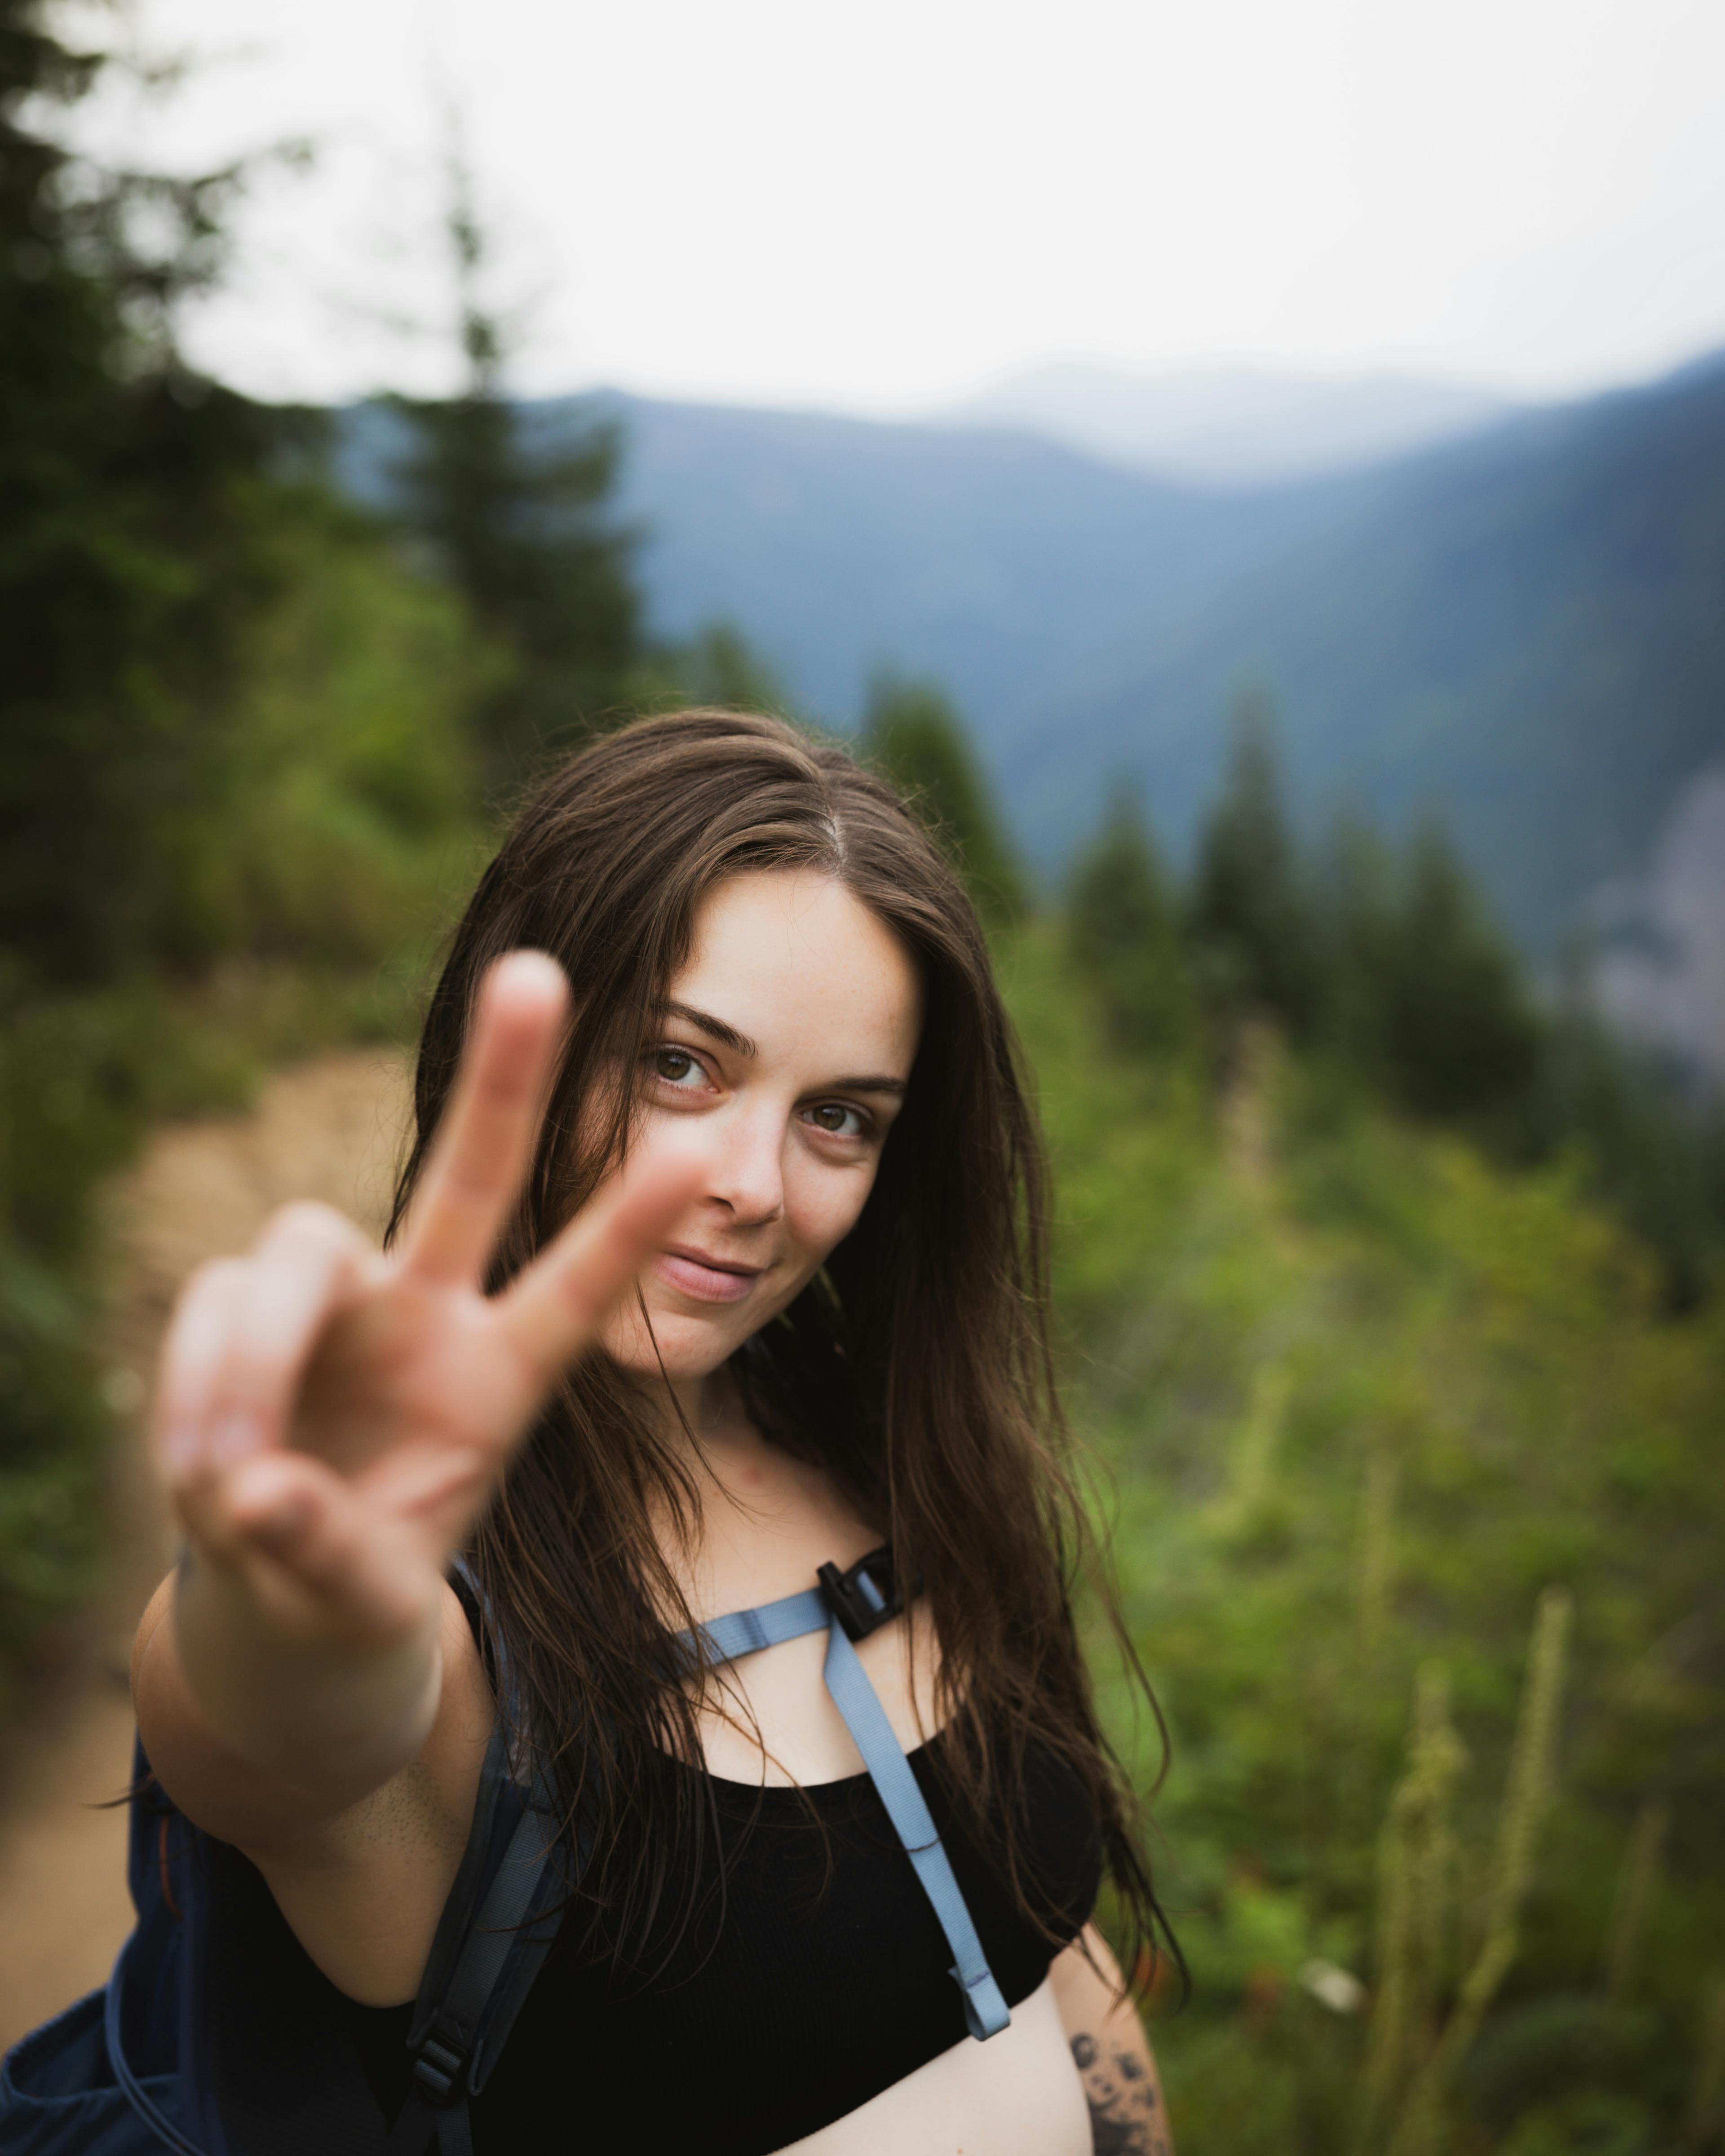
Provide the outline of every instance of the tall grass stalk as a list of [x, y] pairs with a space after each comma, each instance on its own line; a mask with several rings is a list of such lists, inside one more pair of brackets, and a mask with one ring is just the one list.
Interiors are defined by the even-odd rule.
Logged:
[[1604, 1991], [1608, 2005], [1615, 2009], [1626, 2005], [1633, 1991], [1649, 1916], [1658, 1890], [1664, 1844], [1671, 1817], [1669, 1803], [1657, 1799], [1643, 1803], [1632, 1829], [1615, 1888], [1604, 1948]]
[[1286, 1361], [1277, 1359], [1262, 1363], [1254, 1373], [1245, 1411], [1238, 1436], [1229, 1494], [1229, 1510], [1236, 1520], [1249, 1521], [1269, 1495], [1276, 1458], [1292, 1386], [1291, 1373]]
[[1518, 1949], [1520, 1913], [1532, 1874], [1538, 1836], [1550, 1801], [1556, 1738], [1574, 1603], [1567, 1589], [1552, 1586], [1542, 1594], [1535, 1618], [1528, 1664], [1494, 1853], [1482, 1944], [1461, 1987], [1454, 2008], [1430, 2056], [1415, 2076], [1390, 2147], [1390, 2156], [1433, 2156], [1440, 2145], [1445, 2100], [1457, 2069]]
[[1448, 1671], [1435, 1662], [1425, 1665], [1417, 1674], [1408, 1770], [1394, 1794], [1379, 1847], [1378, 1931], [1375, 1950], [1377, 1990], [1370, 2028], [1355, 2148], [1363, 2156], [1378, 2144], [1385, 2122], [1409, 2076], [1430, 2047], [1436, 1991], [1446, 1972], [1456, 1845], [1450, 1821], [1453, 1787], [1466, 1763], [1466, 1752], [1450, 1722]]

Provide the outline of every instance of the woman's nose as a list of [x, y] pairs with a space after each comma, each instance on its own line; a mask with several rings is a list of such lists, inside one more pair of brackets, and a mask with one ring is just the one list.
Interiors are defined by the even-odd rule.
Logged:
[[780, 1116], [759, 1112], [742, 1114], [723, 1132], [709, 1180], [709, 1195], [726, 1206], [738, 1225], [762, 1225], [777, 1218], [783, 1209], [783, 1126]]

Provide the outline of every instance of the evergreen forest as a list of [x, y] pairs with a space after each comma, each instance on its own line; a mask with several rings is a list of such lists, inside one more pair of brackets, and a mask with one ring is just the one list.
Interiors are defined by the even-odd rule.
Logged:
[[[1178, 1944], [1137, 1969], [1182, 2156], [1699, 2156], [1725, 2144], [1725, 1149], [1713, 1125], [1527, 977], [1439, 822], [1394, 839], [1343, 817], [1317, 842], [1295, 834], [1270, 704], [1216, 710], [1226, 764], [1191, 860], [1176, 874], [1154, 841], [1152, 804], [1121, 786], [1057, 886], [1019, 859], [957, 712], [937, 682], [881, 676], [864, 689], [859, 749], [901, 785], [971, 880], [1020, 1032], [1056, 1169], [1055, 1294], [1065, 1394], [1099, 1536], [1166, 1727], [1140, 1709], [1112, 1634], [1091, 1626], [1104, 1712], [1146, 1807], [1158, 1885]], [[155, 1121], [242, 1102], [268, 1067], [341, 1040], [410, 1040], [430, 966], [501, 818], [536, 773], [596, 730], [687, 699], [785, 710], [768, 665], [722, 623], [679, 644], [651, 637], [616, 489], [629, 442], [614, 424], [536, 437], [506, 393], [506, 352], [478, 295], [485, 238], [459, 172], [446, 216], [465, 383], [446, 400], [391, 402], [398, 465], [386, 509], [342, 487], [329, 415], [259, 406], [190, 368], [175, 332], [180, 306], [223, 270], [244, 167], [190, 180], [100, 167], [64, 147], [66, 116], [110, 63], [71, 42], [44, 0], [0, 0], [0, 1724], [19, 1727], [53, 1668], [44, 1648], [101, 1578], [100, 1490], [119, 1399], [100, 1366], [100, 1192]]]

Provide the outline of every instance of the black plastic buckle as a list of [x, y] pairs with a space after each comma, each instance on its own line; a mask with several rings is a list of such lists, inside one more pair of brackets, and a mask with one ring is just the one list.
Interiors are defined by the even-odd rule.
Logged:
[[441, 2106], [459, 2092], [468, 2063], [467, 2055], [435, 2037], [429, 2037], [423, 2042], [412, 2066], [413, 2076], [434, 2105]]
[[843, 1573], [830, 1561], [818, 1568], [818, 1580], [842, 1629], [853, 1643], [863, 1640], [903, 1609], [903, 1600], [890, 1548], [883, 1546], [866, 1554]]

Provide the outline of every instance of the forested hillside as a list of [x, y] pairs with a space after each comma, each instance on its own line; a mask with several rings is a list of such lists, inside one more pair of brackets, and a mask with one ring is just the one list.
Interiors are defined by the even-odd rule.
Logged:
[[[649, 621], [660, 634], [685, 638], [713, 619], [731, 621], [778, 671], [798, 706], [831, 722], [855, 724], [870, 672], [883, 666], [941, 678], [968, 716], [1016, 830], [1044, 874], [1055, 872], [1093, 823], [1113, 778], [1138, 777], [1157, 827], [1178, 852], [1189, 846], [1223, 758], [1228, 711], [1245, 688], [1276, 704], [1296, 807], [1319, 821], [1343, 802], [1392, 822], [1436, 805], [1516, 934], [1545, 955], [1602, 879], [1638, 871], [1676, 790], [1725, 744], [1725, 365], [1710, 363], [1649, 388], [1510, 419], [1474, 439], [1347, 478], [1224, 495], [1168, 486], [1026, 438], [660, 403], [611, 395], [530, 408], [548, 435], [601, 411], [625, 426], [619, 504], [642, 535], [640, 572]], [[362, 489], [379, 482], [377, 420], [350, 421], [347, 469]]]
[[[1672, 1315], [1674, 1245], [1627, 1225], [1630, 1183], [1650, 1194], [1648, 1158], [1608, 1189], [1594, 1122], [1538, 1129], [1551, 1072], [1568, 1055], [1435, 834], [1398, 850], [1357, 829], [1327, 875], [1303, 874], [1263, 734], [1246, 731], [1184, 878], [1170, 875], [1128, 796], [1084, 855], [1057, 913], [1004, 929], [999, 957], [1049, 1131], [1060, 1196], [1055, 1278], [1067, 1395], [1135, 1651], [1156, 1689], [1168, 1743], [1134, 1699], [1116, 1642], [1098, 1620], [1091, 1641], [1111, 1727], [1152, 1808], [1159, 1883], [1192, 1978], [1183, 2010], [1172, 1963], [1154, 1975], [1157, 2042], [1185, 2156], [1697, 2156], [1725, 2137], [1724, 1616], [1716, 1553], [1725, 1530], [1725, 1335], [1718, 1286], [1725, 1176], [1692, 1139], [1679, 1176], [1713, 1190], [1699, 1291]], [[865, 739], [908, 785], [987, 893], [1001, 886], [1001, 843], [980, 785], [957, 786], [927, 705], [918, 730], [872, 721]]]
[[[1063, 1195], [1058, 1283], [1078, 1427], [1099, 1451], [1097, 1494], [1137, 1649], [1168, 1719], [1172, 1760], [1154, 1806], [1159, 1881], [1192, 1969], [1191, 2001], [1155, 2026], [1182, 2156], [1642, 2155], [1715, 2148], [1725, 2118], [1724, 1621], [1717, 1561], [1725, 1505], [1716, 1436], [1725, 1395], [1725, 1334], [1717, 1312], [1676, 1326], [1656, 1315], [1643, 1252], [1587, 1204], [1573, 1173], [1506, 1173], [1466, 1145], [1325, 1101], [1309, 1069], [1266, 1047], [1240, 1067], [1217, 1113], [1190, 1069], [1112, 1053], [1055, 947], [1019, 951], [1014, 1003], [1040, 1078]], [[1147, 1789], [1162, 1760], [1155, 1729], [1117, 1720]]]
[[[1210, 495], [1146, 480], [1023, 435], [876, 424], [824, 415], [683, 406], [608, 393], [526, 405], [534, 436], [552, 445], [596, 417], [619, 424], [627, 446], [619, 472], [619, 510], [640, 536], [639, 572], [651, 629], [663, 639], [686, 639], [715, 620], [731, 622], [772, 665], [799, 707], [833, 725], [856, 723], [871, 673], [880, 667], [937, 677], [957, 696], [992, 752], [1137, 628], [1147, 607], [1204, 592], [1323, 513], [1325, 490], [1269, 498]], [[393, 475], [401, 425], [391, 407], [372, 404], [342, 415], [341, 474], [358, 498], [387, 508], [399, 500]]]
[[1609, 877], [1638, 870], [1663, 813], [1684, 781], [1725, 748], [1725, 362], [1713, 362], [1653, 388], [1520, 421], [1388, 474], [1334, 526], [1211, 591], [1183, 618], [1152, 624], [1131, 654], [1110, 655], [1114, 681], [1076, 696], [1040, 738], [1027, 731], [1001, 760], [1001, 783], [1041, 838], [1084, 826], [1099, 779], [1113, 768], [1138, 773], [1173, 829], [1189, 829], [1217, 767], [1216, 716], [1244, 681], [1276, 701], [1296, 798], [1314, 815], [1343, 799], [1392, 820], [1439, 806], [1509, 921], [1537, 948], [1548, 948], [1582, 895]]

